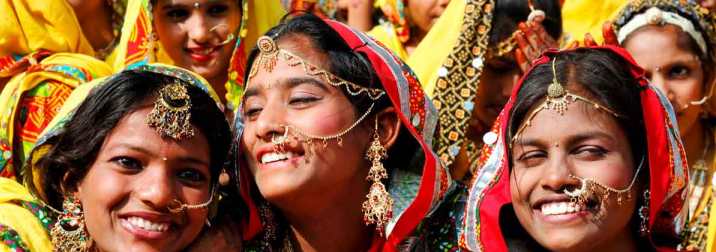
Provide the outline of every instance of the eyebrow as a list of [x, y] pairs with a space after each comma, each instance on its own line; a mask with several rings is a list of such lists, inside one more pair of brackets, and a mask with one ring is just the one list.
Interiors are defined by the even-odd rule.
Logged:
[[[327, 92], [330, 91], [326, 84], [314, 78], [308, 77], [289, 77], [291, 78], [284, 79], [277, 81], [277, 86], [282, 86], [286, 89], [290, 89], [303, 84], [309, 84], [317, 87]], [[260, 91], [259, 90], [263, 88], [264, 85], [255, 85], [252, 87], [247, 88], [244, 94], [244, 99], [254, 96], [258, 95]]]
[[[587, 131], [589, 132], [584, 132], [571, 136], [567, 140], [566, 146], [570, 146], [583, 141], [591, 139], [595, 139], [599, 138], [606, 139], [612, 142], [615, 138], [613, 136], [602, 131]], [[545, 148], [549, 145], [546, 142], [540, 139], [532, 138], [526, 138], [522, 139], [517, 139], [515, 146], [532, 146], [540, 148]]]

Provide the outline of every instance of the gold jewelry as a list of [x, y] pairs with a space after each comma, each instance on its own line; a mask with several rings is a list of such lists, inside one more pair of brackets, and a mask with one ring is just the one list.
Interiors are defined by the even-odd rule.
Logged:
[[579, 180], [581, 183], [580, 187], [573, 191], [565, 190], [565, 194], [569, 196], [571, 201], [576, 203], [583, 204], [591, 197], [594, 196], [601, 200], [601, 202], [606, 202], [612, 193], [617, 195], [617, 204], [621, 205], [623, 198], [631, 198], [630, 192], [632, 189], [642, 168], [645, 158], [643, 155], [640, 163], [634, 175], [630, 184], [626, 188], [618, 189], [605, 185], [591, 178], [587, 178], [587, 179], [573, 175], [569, 177]]
[[216, 186], [212, 186], [212, 190], [210, 193], [210, 197], [206, 202], [199, 204], [192, 205], [190, 204], [186, 204], [179, 200], [180, 199], [175, 199], [171, 201], [167, 207], [167, 209], [171, 212], [176, 214], [181, 213], [187, 210], [200, 209], [204, 209], [209, 207], [209, 206], [212, 202], [214, 198], [214, 195], [216, 191]]
[[323, 147], [327, 147], [328, 141], [336, 139], [338, 145], [342, 147], [343, 141], [343, 136], [359, 125], [371, 112], [375, 104], [373, 102], [363, 115], [356, 120], [352, 125], [343, 130], [338, 133], [332, 135], [324, 136], [313, 135], [305, 132], [292, 125], [282, 125], [285, 129], [284, 135], [279, 137], [272, 136], [272, 142], [280, 148], [284, 146], [285, 142], [288, 138], [289, 130], [290, 129], [294, 132], [296, 137], [301, 137], [306, 142], [310, 144], [314, 141], [320, 141], [323, 143]]
[[89, 237], [86, 231], [84, 218], [81, 203], [78, 199], [72, 196], [67, 196], [63, 202], [63, 212], [58, 216], [56, 224], [52, 228], [50, 232], [52, 243], [55, 247], [54, 251], [61, 252], [69, 251], [74, 252], [80, 252], [89, 251]]
[[364, 221], [366, 225], [375, 224], [377, 232], [382, 236], [384, 232], [385, 227], [392, 216], [392, 211], [394, 200], [387, 191], [381, 180], [388, 178], [387, 171], [381, 162], [382, 159], [387, 157], [387, 152], [380, 142], [380, 137], [378, 131], [378, 119], [376, 115], [375, 128], [373, 136], [373, 140], [366, 154], [366, 158], [371, 161], [372, 164], [366, 179], [372, 182], [366, 201], [362, 205], [364, 216]]
[[558, 82], [556, 71], [556, 56], [552, 60], [552, 64], [553, 78], [552, 82], [548, 87], [546, 98], [543, 103], [528, 116], [526, 121], [519, 127], [516, 133], [511, 139], [510, 146], [516, 141], [525, 128], [531, 125], [531, 121], [536, 115], [538, 113], [543, 110], [552, 110], [562, 115], [568, 110], [569, 103], [570, 104], [577, 101], [581, 101], [590, 104], [596, 109], [606, 112], [616, 117], [622, 117], [622, 116], [610, 109], [586, 98], [575, 94], [569, 93], [563, 85]]
[[305, 73], [312, 76], [316, 76], [322, 79], [332, 86], [339, 87], [344, 87], [347, 92], [352, 96], [356, 96], [360, 94], [367, 94], [371, 100], [375, 101], [386, 93], [380, 89], [364, 87], [345, 80], [331, 73], [312, 64], [300, 57], [288, 51], [279, 48], [273, 39], [268, 36], [262, 36], [257, 41], [257, 46], [260, 54], [256, 57], [249, 73], [249, 78], [255, 77], [259, 69], [263, 69], [268, 72], [272, 72], [277, 63], [279, 56], [288, 61], [288, 65], [292, 67], [301, 65]]
[[170, 137], [176, 140], [180, 140], [193, 137], [195, 133], [190, 121], [191, 117], [191, 101], [186, 87], [178, 81], [167, 85], [160, 90], [157, 99], [154, 103], [154, 107], [147, 117], [145, 122], [151, 127], [156, 128], [156, 131], [163, 137]]

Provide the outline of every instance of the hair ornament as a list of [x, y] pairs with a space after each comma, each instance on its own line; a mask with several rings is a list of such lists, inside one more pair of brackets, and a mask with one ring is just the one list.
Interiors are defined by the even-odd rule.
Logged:
[[191, 117], [191, 103], [186, 86], [178, 82], [174, 82], [160, 89], [153, 108], [146, 119], [146, 123], [151, 127], [155, 128], [161, 137], [170, 137], [176, 140], [180, 140], [193, 137], [195, 133], [190, 121]]

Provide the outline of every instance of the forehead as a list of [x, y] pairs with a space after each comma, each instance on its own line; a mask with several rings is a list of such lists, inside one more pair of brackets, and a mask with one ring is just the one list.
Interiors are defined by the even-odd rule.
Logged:
[[[623, 130], [617, 122], [614, 116], [594, 107], [590, 104], [580, 101], [576, 101], [569, 104], [563, 115], [553, 110], [543, 109], [537, 113], [516, 141], [518, 143], [525, 139], [543, 141], [562, 141], [586, 133], [598, 133], [611, 136], [622, 141], [626, 141], [626, 136]], [[527, 114], [528, 117], [541, 103], [538, 103], [537, 106], [533, 107]], [[527, 123], [523, 120], [522, 124]]]
[[240, 0], [156, 0], [151, 2], [161, 5], [181, 5], [192, 6], [196, 3], [200, 4], [200, 5], [204, 4], [223, 3], [227, 4], [230, 3], [234, 3], [238, 4]]
[[683, 40], [689, 40], [688, 35], [681, 31], [681, 29], [673, 25], [666, 25], [662, 26], [650, 25], [638, 29], [627, 37], [623, 45], [634, 57], [638, 64], [648, 69], [649, 68], [661, 66], [673, 61], [685, 61], [698, 59], [698, 53], [691, 50], [688, 45], [679, 45], [684, 44]]
[[160, 137], [156, 130], [152, 128], [146, 123], [146, 118], [154, 106], [149, 105], [141, 108], [127, 114], [122, 118], [107, 136], [105, 140], [105, 145], [110, 148], [114, 146], [122, 145], [135, 147], [158, 152], [165, 151], [169, 151], [179, 155], [191, 156], [199, 160], [208, 160], [208, 141], [205, 135], [193, 125], [195, 128], [195, 133], [194, 137], [178, 141], [168, 138], [164, 138]]

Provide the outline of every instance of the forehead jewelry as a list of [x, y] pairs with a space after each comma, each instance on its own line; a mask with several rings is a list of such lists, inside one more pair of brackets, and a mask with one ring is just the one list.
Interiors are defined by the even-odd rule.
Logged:
[[187, 89], [184, 85], [178, 82], [174, 82], [160, 89], [153, 108], [146, 118], [146, 123], [151, 127], [155, 128], [159, 135], [163, 137], [170, 137], [176, 140], [180, 140], [193, 137], [195, 133], [190, 121], [191, 117], [191, 104]]
[[531, 126], [531, 122], [536, 115], [538, 113], [543, 110], [552, 110], [563, 116], [568, 109], [569, 104], [579, 101], [592, 105], [595, 109], [604, 111], [616, 117], [622, 117], [622, 116], [610, 109], [584, 97], [575, 94], [569, 93], [563, 85], [559, 83], [556, 72], [556, 57], [554, 57], [551, 64], [553, 75], [552, 81], [548, 87], [546, 97], [539, 107], [532, 112], [527, 118], [527, 119], [519, 128], [511, 140], [510, 145], [512, 145], [519, 137], [526, 127]]
[[565, 194], [570, 197], [570, 201], [581, 204], [585, 203], [592, 194], [604, 202], [613, 194], [617, 195], [617, 204], [621, 205], [624, 198], [630, 199], [632, 194], [628, 194], [632, 189], [643, 166], [645, 157], [643, 156], [636, 171], [630, 183], [626, 188], [618, 189], [603, 184], [591, 178], [584, 178], [573, 175], [569, 176], [580, 181], [580, 187], [572, 191], [565, 190]]
[[256, 57], [249, 73], [249, 78], [253, 77], [258, 73], [259, 69], [263, 69], [268, 72], [272, 72], [276, 65], [279, 57], [287, 61], [290, 67], [301, 66], [306, 74], [320, 78], [329, 84], [336, 87], [343, 87], [350, 95], [355, 96], [362, 94], [366, 94], [373, 101], [377, 100], [386, 93], [380, 89], [364, 87], [345, 80], [325, 70], [310, 63], [306, 60], [286, 50], [279, 48], [273, 38], [266, 36], [262, 36], [257, 41], [257, 46], [260, 54]]
[[198, 2], [194, 2], [193, 4], [193, 8], [198, 9], [200, 8], [200, 3]]

